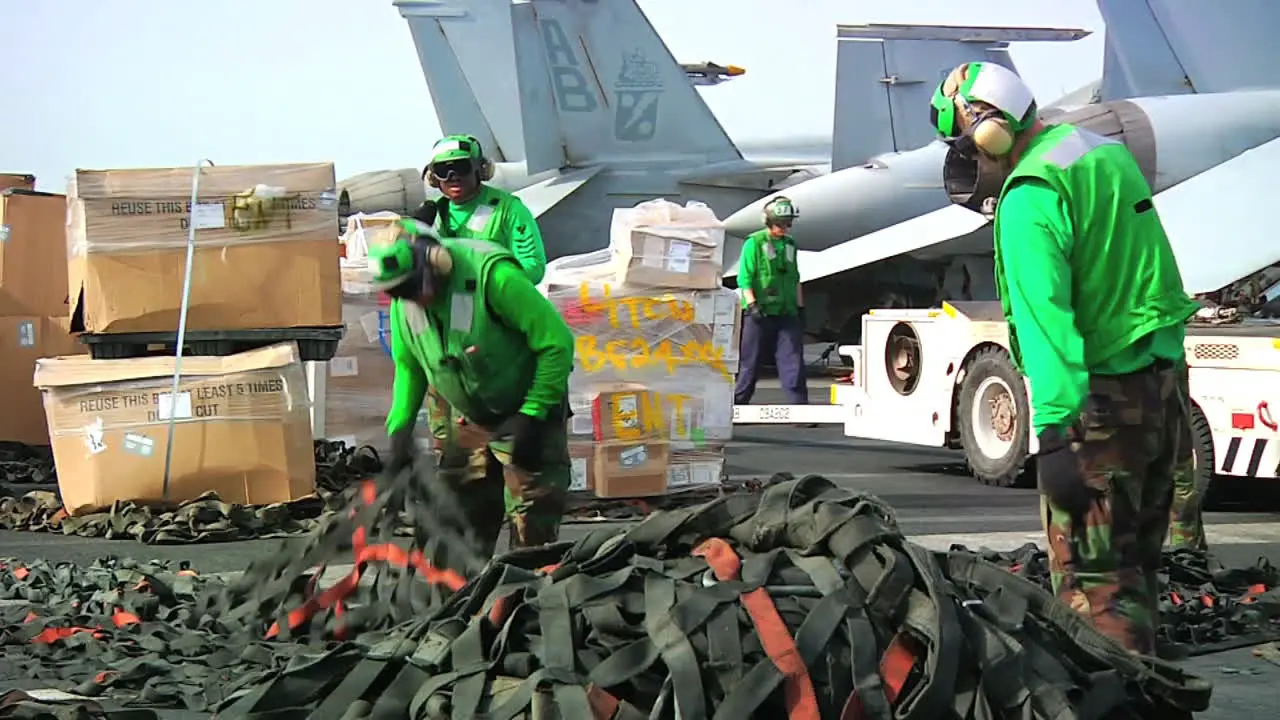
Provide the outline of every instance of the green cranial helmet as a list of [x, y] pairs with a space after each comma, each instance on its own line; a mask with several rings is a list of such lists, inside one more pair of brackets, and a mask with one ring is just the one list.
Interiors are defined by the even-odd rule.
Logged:
[[799, 211], [797, 206], [788, 198], [779, 196], [768, 202], [764, 208], [764, 214], [767, 222], [775, 222], [779, 221], [790, 222], [799, 217]]
[[[1014, 133], [1019, 132], [1030, 126], [1036, 118], [1037, 108], [1033, 93], [1023, 80], [1012, 71], [998, 64], [986, 62], [971, 62], [959, 66], [951, 71], [936, 89], [931, 101], [931, 122], [941, 137], [948, 140], [960, 137], [967, 129], [958, 114], [976, 103], [983, 103], [998, 111]], [[973, 121], [979, 113], [972, 110], [969, 122]]]
[[373, 285], [378, 290], [387, 291], [395, 288], [419, 275], [423, 258], [416, 246], [420, 241], [438, 242], [438, 238], [432, 228], [419, 220], [412, 218], [403, 218], [398, 221], [399, 233], [394, 242], [368, 247], [368, 259]]
[[469, 160], [478, 165], [483, 159], [482, 149], [476, 138], [468, 135], [449, 135], [437, 141], [433, 147], [430, 165], [441, 164], [458, 160]]

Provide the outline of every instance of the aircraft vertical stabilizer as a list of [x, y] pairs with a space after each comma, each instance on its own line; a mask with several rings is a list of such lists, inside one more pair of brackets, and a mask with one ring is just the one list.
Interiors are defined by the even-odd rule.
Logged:
[[634, 0], [531, 0], [559, 127], [559, 132], [568, 166], [641, 158], [661, 162], [692, 159], [709, 163], [741, 159], [740, 153]]
[[1198, 93], [1216, 93], [1240, 90], [1274, 88], [1280, 84], [1274, 69], [1280, 64], [1280, 45], [1275, 38], [1275, 29], [1280, 26], [1280, 4], [1272, 0], [1233, 0], [1228, 4], [1198, 0], [1096, 0], [1106, 26], [1107, 38], [1102, 95], [1104, 101], [1129, 97]]
[[966, 62], [981, 61], [994, 62], [1016, 71], [1007, 49], [1011, 41], [1071, 41], [1087, 36], [1087, 31], [1070, 29], [977, 27], [870, 24], [837, 26], [837, 64], [832, 163], [832, 171], [858, 165], [885, 151], [903, 152], [923, 147], [936, 138], [936, 132], [929, 125], [925, 109], [936, 86], [952, 68]]
[[[516, 67], [510, 0], [394, 0], [394, 4], [408, 24], [443, 134], [470, 134], [478, 139], [488, 155], [496, 161], [519, 161], [524, 159], [524, 137], [521, 125], [520, 96], [509, 91]], [[424, 146], [435, 139], [426, 138]]]

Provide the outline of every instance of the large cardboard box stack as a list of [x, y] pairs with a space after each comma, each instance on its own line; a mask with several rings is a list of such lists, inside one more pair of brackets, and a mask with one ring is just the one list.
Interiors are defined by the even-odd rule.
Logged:
[[737, 371], [739, 322], [737, 294], [720, 286], [724, 230], [719, 220], [704, 206], [683, 207], [661, 200], [615, 211], [609, 250], [556, 261], [549, 269], [544, 289], [575, 333], [575, 367], [570, 380], [571, 450], [575, 473], [573, 489], [608, 498], [656, 495], [719, 483], [723, 474], [724, 445], [732, 436], [733, 381]]
[[0, 175], [0, 398], [4, 399], [0, 419], [0, 441], [45, 445], [49, 443], [41, 395], [32, 383], [36, 360], [41, 357], [82, 353], [83, 348], [68, 331], [67, 268], [65, 233], [66, 204], [65, 196], [31, 191], [35, 180], [29, 176]]
[[198, 201], [190, 203], [193, 169], [78, 170], [69, 186], [67, 214], [73, 330], [95, 333], [172, 332], [178, 326], [190, 223], [195, 225], [195, 249], [187, 325], [189, 331], [338, 326], [342, 321], [337, 239], [339, 228], [333, 164], [308, 164], [207, 167], [200, 172]]
[[379, 448], [385, 444], [385, 421], [391, 405], [394, 364], [389, 354], [390, 336], [387, 321], [387, 305], [373, 288], [367, 258], [368, 247], [393, 238], [396, 231], [393, 225], [400, 217], [393, 213], [378, 213], [373, 215], [359, 214], [349, 217], [343, 239], [344, 254], [341, 264], [342, 290], [342, 314], [345, 332], [334, 358], [330, 361], [325, 404], [326, 429], [329, 437], [353, 445], [371, 445]]
[[87, 356], [38, 359], [33, 381], [42, 391], [63, 503], [70, 514], [92, 512], [119, 500], [164, 501], [164, 475], [170, 417], [175, 423], [168, 500], [180, 502], [214, 490], [226, 503], [263, 504], [291, 501], [315, 492], [315, 471], [306, 380], [295, 343], [283, 343], [227, 357], [185, 357], [177, 395], [171, 391], [176, 359], [170, 356], [115, 360], [92, 360]]

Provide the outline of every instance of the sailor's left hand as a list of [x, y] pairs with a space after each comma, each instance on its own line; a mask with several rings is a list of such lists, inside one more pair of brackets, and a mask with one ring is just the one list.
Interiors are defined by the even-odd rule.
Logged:
[[1075, 520], [1083, 520], [1093, 502], [1099, 497], [1099, 493], [1088, 485], [1078, 457], [1067, 438], [1064, 431], [1058, 428], [1047, 428], [1039, 434], [1040, 450], [1037, 456], [1037, 470], [1040, 492], [1048, 498], [1053, 505], [1067, 513]]

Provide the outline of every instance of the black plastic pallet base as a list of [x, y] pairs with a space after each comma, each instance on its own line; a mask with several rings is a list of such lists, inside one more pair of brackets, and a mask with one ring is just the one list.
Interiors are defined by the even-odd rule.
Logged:
[[[323, 362], [332, 360], [345, 331], [344, 326], [325, 327], [208, 331], [188, 331], [184, 338], [184, 355], [199, 356], [226, 356], [283, 342], [294, 341], [298, 346], [301, 360]], [[82, 333], [78, 341], [87, 346], [93, 359], [121, 359], [176, 354], [177, 332], [143, 332], [139, 333], [100, 334]]]

